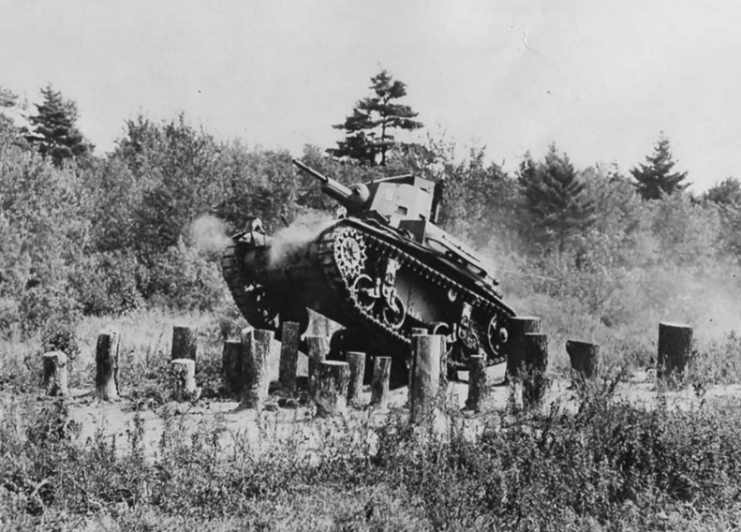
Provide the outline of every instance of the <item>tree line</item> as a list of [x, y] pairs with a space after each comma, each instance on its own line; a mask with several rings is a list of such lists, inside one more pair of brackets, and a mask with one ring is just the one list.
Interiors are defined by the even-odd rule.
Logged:
[[[0, 334], [32, 334], [64, 319], [73, 321], [83, 314], [115, 314], [147, 305], [213, 309], [225, 300], [217, 253], [200, 248], [191, 228], [206, 214], [221, 222], [226, 234], [242, 230], [255, 215], [272, 232], [307, 212], [333, 212], [337, 205], [321, 194], [314, 180], [293, 170], [289, 151], [254, 148], [235, 140], [221, 140], [190, 124], [184, 114], [158, 123], [142, 115], [127, 121], [111, 153], [99, 155], [77, 127], [77, 106], [50, 85], [41, 90], [41, 99], [23, 127], [0, 112]], [[513, 176], [488, 159], [485, 148], [472, 149], [465, 158], [456, 157], [454, 142], [430, 138], [423, 143], [397, 141], [395, 134], [424, 127], [413, 110], [398, 101], [406, 95], [406, 86], [385, 71], [371, 78], [371, 95], [359, 101], [344, 122], [335, 126], [346, 134], [334, 149], [306, 146], [300, 158], [308, 165], [345, 183], [411, 172], [443, 184], [439, 225], [473, 244], [498, 265], [520, 274], [507, 283], [558, 296], [578, 297], [589, 310], [603, 314], [604, 324], [617, 323], [626, 312], [610, 301], [621, 282], [641, 269], [670, 265], [700, 268], [722, 260], [737, 266], [741, 253], [741, 186], [731, 177], [698, 197], [687, 192], [687, 174], [676, 171], [669, 139], [662, 134], [650, 154], [627, 175], [613, 165], [598, 164], [577, 170], [566, 153], [553, 144], [542, 159], [526, 154]], [[18, 97], [4, 88], [0, 92], [0, 111], [18, 108]]]

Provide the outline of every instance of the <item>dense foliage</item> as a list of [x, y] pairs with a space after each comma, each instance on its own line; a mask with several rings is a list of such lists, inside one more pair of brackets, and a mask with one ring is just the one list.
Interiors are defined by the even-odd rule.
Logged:
[[[112, 152], [98, 156], [71, 148], [63, 157], [26, 138], [28, 133], [0, 113], [0, 329], [4, 335], [24, 335], [48, 329], [50, 323], [74, 323], [79, 316], [121, 313], [147, 305], [163, 305], [181, 309], [212, 309], [226, 299], [218, 265], [218, 249], [225, 236], [242, 229], [257, 215], [271, 233], [309, 212], [333, 213], [337, 205], [321, 193], [315, 181], [292, 168], [290, 153], [245, 146], [237, 141], [223, 141], [190, 124], [183, 115], [158, 123], [142, 115], [128, 121]], [[636, 182], [612, 165], [575, 169], [567, 154], [552, 146], [541, 160], [528, 154], [515, 175], [508, 174], [481, 149], [473, 149], [462, 159], [451, 142], [431, 138], [427, 144], [395, 145], [385, 153], [385, 166], [371, 166], [328, 158], [319, 147], [306, 146], [302, 161], [345, 183], [412, 172], [442, 184], [442, 202], [437, 220], [446, 230], [476, 246], [495, 265], [509, 302], [518, 310], [555, 318], [549, 326], [564, 334], [559, 315], [583, 315], [583, 334], [599, 337], [624, 335], [657, 319], [692, 321], [719, 311], [728, 314], [729, 306], [709, 304], [716, 295], [726, 302], [739, 290], [738, 262], [741, 257], [741, 204], [738, 181], [731, 178], [696, 198], [675, 183], [671, 193], [646, 200]], [[52, 108], [65, 111], [74, 125], [76, 106], [48, 86], [42, 93], [45, 102], [37, 107], [39, 121]], [[4, 91], [0, 111], [18, 103], [12, 92]], [[663, 137], [656, 151], [664, 155], [668, 144]], [[393, 87], [392, 79], [375, 80]]]

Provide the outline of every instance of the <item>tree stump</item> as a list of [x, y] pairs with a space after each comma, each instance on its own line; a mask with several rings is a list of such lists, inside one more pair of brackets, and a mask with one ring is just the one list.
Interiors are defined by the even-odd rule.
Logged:
[[391, 357], [384, 357], [376, 356], [374, 360], [373, 375], [371, 385], [371, 400], [370, 404], [382, 409], [387, 407], [389, 398], [389, 391], [391, 367], [392, 361]]
[[421, 335], [427, 335], [429, 331], [425, 328], [418, 328], [416, 327], [411, 329], [412, 342], [412, 346], [408, 353], [407, 358], [405, 362], [408, 370], [408, 401], [411, 406], [412, 402], [412, 390], [414, 386], [414, 379], [416, 364], [416, 354], [414, 344], [414, 337]]
[[246, 365], [245, 375], [246, 379], [244, 396], [239, 408], [246, 408], [261, 409], [268, 396], [269, 379], [268, 372], [268, 358], [274, 333], [269, 330], [253, 329], [251, 333], [243, 337], [243, 354]]
[[525, 344], [524, 335], [528, 333], [540, 333], [540, 318], [531, 316], [518, 316], [510, 318], [508, 330], [509, 336], [505, 347], [507, 355], [505, 383], [514, 378], [518, 378], [525, 359]]
[[548, 342], [547, 335], [538, 333], [526, 333], [524, 336], [524, 359], [523, 384], [522, 388], [523, 392], [523, 405], [527, 408], [534, 408], [542, 405], [548, 385], [548, 381], [546, 375], [548, 360]]
[[483, 403], [488, 395], [486, 365], [486, 357], [482, 355], [473, 355], [469, 357], [469, 379], [468, 394], [466, 404], [466, 408], [476, 412], [480, 412]]
[[600, 360], [599, 355], [599, 345], [579, 340], [568, 340], [566, 343], [566, 350], [570, 358], [572, 370], [576, 373], [579, 379], [591, 379], [597, 376], [599, 369]]
[[673, 375], [681, 375], [685, 370], [691, 355], [693, 331], [691, 326], [686, 324], [662, 322], [659, 325], [658, 358], [657, 377], [662, 378], [669, 377]]
[[64, 397], [68, 396], [68, 378], [67, 357], [65, 353], [61, 351], [46, 352], [43, 356], [44, 386], [47, 395], [52, 396], [60, 396]]
[[413, 337], [414, 355], [415, 364], [413, 381], [411, 393], [410, 418], [411, 422], [417, 424], [425, 424], [435, 407], [435, 403], [440, 400], [439, 394], [441, 377], [441, 363], [445, 348], [445, 337], [441, 335], [417, 335]]
[[292, 395], [296, 393], [296, 385], [298, 350], [300, 335], [300, 324], [295, 322], [283, 322], [282, 327], [279, 372], [279, 380], [282, 390]]
[[182, 402], [197, 399], [197, 388], [195, 378], [195, 361], [191, 359], [176, 359], [171, 361], [171, 380], [174, 400]]
[[98, 399], [108, 401], [117, 400], [119, 397], [118, 380], [119, 362], [120, 342], [120, 334], [115, 331], [109, 331], [103, 333], [98, 336], [96, 348], [96, 395]]
[[197, 334], [195, 329], [187, 327], [178, 326], [174, 326], [173, 331], [171, 355], [171, 360], [180, 359], [187, 359], [196, 360], [197, 348]]
[[346, 354], [346, 359], [348, 363], [350, 372], [350, 378], [348, 388], [348, 403], [352, 406], [358, 405], [360, 401], [365, 370], [365, 361], [366, 357], [365, 353], [356, 351], [351, 351]]
[[228, 395], [239, 397], [243, 391], [245, 386], [246, 378], [244, 374], [245, 369], [243, 353], [243, 347], [241, 341], [225, 341], [222, 356], [222, 381]]
[[347, 399], [350, 376], [350, 369], [348, 363], [339, 361], [323, 361], [318, 365], [316, 375], [315, 391], [313, 399], [317, 407], [316, 415], [319, 417], [329, 417], [346, 413], [347, 407]]
[[329, 348], [329, 339], [325, 336], [306, 336], [308, 363], [308, 376], [309, 392], [310, 396], [314, 396], [317, 367], [326, 359]]

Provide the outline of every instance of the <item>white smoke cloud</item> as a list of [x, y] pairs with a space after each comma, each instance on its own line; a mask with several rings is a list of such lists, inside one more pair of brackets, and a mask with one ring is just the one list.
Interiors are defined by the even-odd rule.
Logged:
[[322, 212], [310, 211], [297, 217], [291, 225], [278, 231], [271, 236], [276, 240], [270, 250], [270, 264], [274, 265], [282, 260], [291, 250], [303, 247], [319, 235], [320, 232], [328, 227], [337, 220]]
[[226, 227], [223, 221], [211, 215], [203, 215], [195, 220], [191, 226], [191, 239], [195, 247], [200, 251], [208, 253], [221, 253], [231, 241], [227, 234]]

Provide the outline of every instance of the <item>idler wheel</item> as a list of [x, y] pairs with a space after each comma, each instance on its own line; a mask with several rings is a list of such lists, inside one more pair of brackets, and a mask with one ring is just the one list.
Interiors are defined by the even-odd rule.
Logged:
[[508, 342], [509, 334], [506, 325], [506, 320], [501, 319], [498, 315], [493, 315], [488, 323], [486, 337], [488, 351], [494, 355], [495, 357], [500, 355], [503, 347]]
[[255, 328], [274, 330], [276, 325], [275, 319], [279, 311], [271, 304], [269, 295], [263, 286], [256, 283], [245, 286], [245, 294], [249, 302], [249, 311], [248, 322]]

